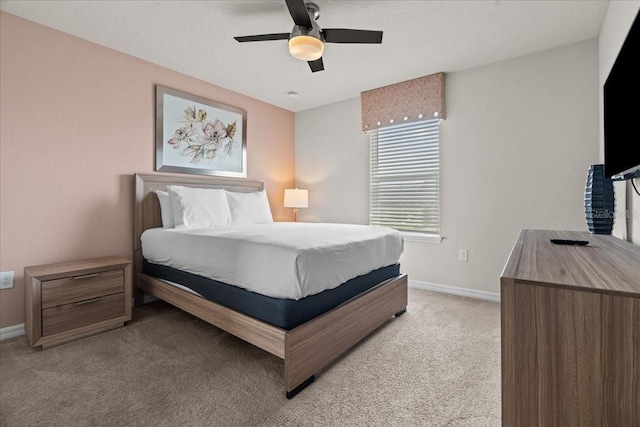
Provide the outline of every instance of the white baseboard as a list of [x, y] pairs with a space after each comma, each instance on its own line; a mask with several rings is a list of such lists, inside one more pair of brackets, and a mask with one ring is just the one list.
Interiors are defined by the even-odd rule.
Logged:
[[410, 287], [457, 295], [492, 301], [496, 302], [500, 302], [500, 294], [496, 293], [452, 286], [436, 284], [413, 280], [409, 280], [408, 286]]
[[11, 338], [23, 335], [25, 334], [25, 324], [20, 324], [2, 328], [0, 328], [0, 341]]

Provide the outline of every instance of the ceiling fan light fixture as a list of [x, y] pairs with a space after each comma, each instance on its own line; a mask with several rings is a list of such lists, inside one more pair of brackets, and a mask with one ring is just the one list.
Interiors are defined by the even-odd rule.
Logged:
[[290, 33], [272, 33], [233, 37], [240, 43], [279, 40], [288, 40], [289, 53], [296, 59], [308, 62], [309, 67], [313, 73], [324, 70], [323, 54], [325, 42], [329, 43], [362, 44], [381, 44], [383, 31], [340, 28], [334, 28], [322, 29], [317, 22], [320, 15], [320, 9], [317, 4], [301, 0], [285, 0], [286, 5], [293, 20], [294, 25]]
[[318, 38], [308, 35], [299, 35], [289, 39], [289, 51], [292, 56], [300, 60], [307, 61], [314, 61], [322, 57], [324, 49], [324, 43]]

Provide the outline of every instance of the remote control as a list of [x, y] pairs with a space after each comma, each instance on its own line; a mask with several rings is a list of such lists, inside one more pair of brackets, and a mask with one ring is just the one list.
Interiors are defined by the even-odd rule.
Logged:
[[555, 239], [550, 239], [551, 242], [555, 244], [566, 245], [573, 245], [584, 246], [589, 244], [589, 242], [588, 241], [578, 240]]

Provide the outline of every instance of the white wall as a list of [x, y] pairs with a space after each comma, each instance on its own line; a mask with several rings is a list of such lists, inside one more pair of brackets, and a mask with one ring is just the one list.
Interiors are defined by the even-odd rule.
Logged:
[[369, 137], [361, 131], [361, 110], [359, 97], [349, 100], [320, 107], [296, 114], [295, 123], [295, 146], [296, 175], [296, 185], [300, 188], [309, 188], [309, 208], [300, 210], [298, 217], [300, 221], [311, 222], [333, 222], [363, 224], [369, 224]]
[[[603, 87], [605, 82], [634, 19], [640, 10], [640, 1], [635, 0], [631, 1], [611, 1], [599, 37], [599, 89]], [[626, 211], [631, 214], [626, 221], [620, 215], [616, 219], [614, 231], [616, 235], [635, 243], [640, 244], [640, 197], [633, 190], [629, 181], [616, 183], [616, 212], [622, 212]], [[600, 112], [600, 161], [604, 162], [603, 112], [602, 91], [600, 90], [600, 100], [599, 104]], [[636, 179], [636, 187], [640, 188], [640, 180]]]
[[[441, 233], [445, 238], [441, 244], [406, 242], [401, 266], [412, 280], [494, 292], [499, 291], [499, 276], [520, 228], [587, 230], [583, 210], [583, 196], [586, 173], [589, 165], [598, 162], [598, 45], [596, 39], [470, 70], [446, 74], [447, 119], [441, 123]], [[300, 216], [301, 220], [368, 223], [368, 138], [360, 130], [360, 99], [353, 99], [296, 114], [296, 183], [310, 190], [310, 208]], [[457, 261], [459, 247], [469, 249], [469, 263]]]

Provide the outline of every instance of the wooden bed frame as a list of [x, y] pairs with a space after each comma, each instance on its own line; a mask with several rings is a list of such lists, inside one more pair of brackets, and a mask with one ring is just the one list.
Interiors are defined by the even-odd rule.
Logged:
[[314, 380], [315, 373], [327, 365], [391, 318], [403, 314], [407, 305], [407, 275], [401, 275], [385, 281], [331, 310], [291, 330], [282, 329], [182, 290], [142, 273], [142, 255], [140, 237], [145, 230], [162, 226], [160, 209], [155, 190], [165, 190], [169, 184], [206, 188], [223, 188], [231, 191], [250, 192], [263, 190], [263, 182], [244, 179], [155, 173], [135, 175], [136, 186], [134, 216], [134, 258], [135, 304], [140, 305], [145, 292], [169, 303], [284, 360], [285, 372], [285, 389], [287, 398], [291, 398]]

